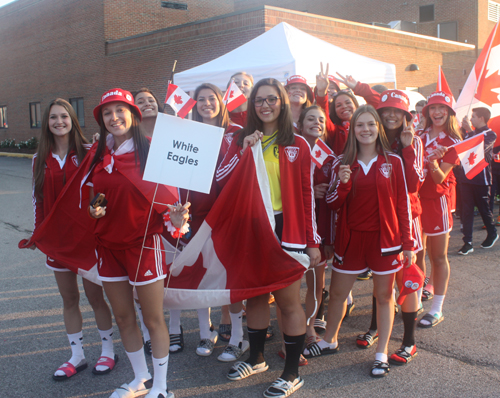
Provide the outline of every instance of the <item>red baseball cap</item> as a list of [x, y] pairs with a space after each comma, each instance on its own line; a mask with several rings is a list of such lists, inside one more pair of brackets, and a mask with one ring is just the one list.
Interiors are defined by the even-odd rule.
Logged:
[[293, 75], [287, 79], [285, 86], [285, 89], [288, 85], [293, 84], [303, 84], [306, 86], [307, 90], [307, 95], [310, 102], [314, 102], [314, 96], [313, 92], [311, 88], [307, 83], [307, 80], [303, 77], [299, 75]]
[[456, 115], [456, 114], [452, 107], [452, 100], [449, 94], [445, 92], [441, 91], [439, 91], [432, 93], [427, 99], [427, 104], [422, 110], [422, 114], [426, 117], [428, 117], [428, 110], [430, 105], [440, 104], [442, 105], [446, 105], [449, 109], [450, 110], [452, 115]]
[[421, 269], [414, 263], [408, 268], [404, 267], [403, 272], [402, 283], [403, 285], [397, 300], [397, 305], [402, 305], [407, 295], [414, 292], [423, 287], [425, 277]]
[[377, 107], [377, 110], [381, 110], [384, 108], [390, 108], [388, 107], [396, 108], [402, 110], [405, 114], [407, 121], [409, 121], [412, 119], [412, 115], [409, 111], [409, 107], [410, 103], [408, 96], [403, 91], [399, 90], [391, 90], [393, 89], [384, 91], [381, 95], [380, 101]]
[[99, 124], [99, 114], [103, 105], [107, 103], [114, 102], [122, 102], [128, 104], [133, 112], [137, 115], [141, 122], [142, 120], [142, 116], [141, 112], [134, 102], [134, 98], [130, 92], [119, 88], [115, 88], [105, 92], [102, 96], [99, 105], [94, 108], [93, 113], [95, 119]]

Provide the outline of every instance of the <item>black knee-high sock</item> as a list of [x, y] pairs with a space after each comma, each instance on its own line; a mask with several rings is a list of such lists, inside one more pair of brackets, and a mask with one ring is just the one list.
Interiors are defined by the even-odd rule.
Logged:
[[318, 313], [317, 311], [316, 319], [323, 319], [324, 309], [324, 303], [326, 295], [325, 296], [326, 291], [324, 289], [322, 292], [321, 298], [321, 302], [318, 308]]
[[292, 382], [298, 377], [298, 369], [300, 356], [304, 345], [306, 335], [304, 334], [297, 336], [291, 336], [283, 334], [284, 338], [286, 353], [285, 366], [282, 374], [280, 377], [285, 380]]
[[413, 312], [402, 312], [402, 316], [404, 325], [403, 345], [407, 346], [411, 346], [415, 345], [415, 330], [417, 322], [417, 311]]
[[253, 366], [260, 363], [264, 362], [264, 356], [263, 356], [265, 344], [265, 340], [267, 332], [267, 328], [263, 329], [254, 329], [247, 327], [249, 339], [250, 349], [250, 356], [246, 362]]
[[377, 309], [376, 300], [375, 296], [373, 296], [372, 301], [372, 317], [370, 327], [369, 329], [373, 331], [377, 330]]

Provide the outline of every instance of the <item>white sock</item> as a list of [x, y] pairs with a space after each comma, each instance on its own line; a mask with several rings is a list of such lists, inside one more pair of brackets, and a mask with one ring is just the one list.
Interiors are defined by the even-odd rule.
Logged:
[[417, 293], [418, 303], [418, 307], [420, 308], [422, 304], [422, 300], [423, 288], [419, 288], [421, 289], [418, 289]]
[[206, 308], [202, 309], [197, 309], [198, 315], [200, 334], [200, 339], [210, 339], [211, 337], [211, 333], [210, 326], [211, 328], [210, 317], [210, 308]]
[[434, 295], [430, 312], [432, 315], [441, 314], [442, 312], [443, 303], [445, 298], [445, 295]]
[[[98, 330], [101, 338], [102, 346], [101, 356], [107, 357], [113, 359], [114, 359], [114, 351], [112, 335], [113, 335], [113, 328], [105, 331]], [[97, 371], [104, 371], [108, 369], [108, 366], [97, 365], [96, 368]]]
[[132, 389], [136, 391], [144, 388], [143, 386], [144, 382], [151, 379], [152, 377], [148, 370], [144, 350], [142, 347], [138, 351], [134, 352], [126, 352], [130, 362], [133, 369], [135, 378], [132, 382], [128, 383]]
[[231, 321], [231, 337], [229, 343], [230, 344], [236, 346], [238, 346], [241, 341], [242, 343], [243, 337], [243, 331], [242, 324], [243, 310], [242, 310], [238, 313], [234, 314], [230, 312], [229, 313]]
[[347, 300], [347, 304], [349, 305], [353, 303], [353, 301], [352, 290], [351, 290], [348, 295]]
[[181, 334], [181, 328], [180, 330], [181, 322], [181, 310], [176, 310], [170, 309], [169, 312], [170, 316], [168, 329], [170, 334]]
[[[83, 349], [82, 342], [83, 338], [82, 331], [74, 334], [67, 334], [70, 344], [72, 352], [72, 357], [67, 361], [77, 368], [81, 361], [85, 360], [85, 357]], [[54, 373], [54, 375], [59, 376], [63, 376], [66, 374], [61, 370], [59, 370]]]
[[159, 359], [152, 357], [154, 372], [153, 385], [150, 394], [156, 396], [161, 393], [161, 394], [166, 395], [167, 385], [167, 375], [169, 354], [166, 357]]
[[388, 355], [384, 353], [376, 353], [375, 358], [376, 361], [386, 362], [387, 364], [388, 360]]
[[148, 330], [144, 322], [143, 317], [142, 310], [141, 306], [139, 302], [135, 301], [135, 305], [137, 313], [139, 318], [141, 330], [143, 335], [144, 342], [150, 341], [150, 335]]

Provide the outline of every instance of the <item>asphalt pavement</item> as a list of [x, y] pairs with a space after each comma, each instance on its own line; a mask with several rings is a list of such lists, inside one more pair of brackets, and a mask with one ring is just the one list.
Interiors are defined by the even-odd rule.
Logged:
[[[294, 398], [319, 397], [500, 397], [500, 319], [498, 312], [500, 301], [500, 242], [488, 251], [479, 247], [486, 234], [481, 228], [480, 217], [476, 217], [474, 236], [474, 253], [464, 257], [456, 254], [462, 243], [457, 218], [450, 240], [451, 277], [444, 307], [445, 320], [433, 329], [417, 329], [418, 356], [404, 367], [393, 366], [385, 379], [373, 379], [368, 375], [375, 355], [374, 348], [363, 350], [356, 348], [355, 339], [358, 334], [366, 332], [370, 322], [372, 281], [357, 281], [354, 286], [355, 310], [343, 323], [340, 333], [340, 352], [335, 355], [310, 360], [308, 365], [299, 370], [306, 384], [294, 394]], [[121, 359], [114, 370], [106, 376], [94, 376], [90, 370], [100, 355], [100, 341], [91, 310], [79, 281], [83, 319], [84, 347], [89, 368], [64, 382], [54, 382], [51, 377], [56, 368], [70, 358], [70, 352], [62, 317], [62, 304], [52, 272], [44, 266], [45, 257], [40, 251], [20, 250], [16, 246], [21, 239], [29, 237], [33, 228], [33, 214], [31, 200], [31, 159], [0, 156], [0, 398], [21, 397], [108, 397], [116, 387], [132, 379], [132, 372], [115, 325], [115, 351]], [[178, 397], [228, 398], [237, 397], [261, 397], [263, 390], [282, 373], [283, 361], [277, 354], [282, 339], [278, 336], [266, 344], [266, 359], [270, 366], [268, 371], [238, 382], [231, 382], [225, 377], [230, 365], [216, 360], [225, 345], [219, 341], [211, 357], [199, 357], [194, 353], [200, 337], [196, 311], [182, 311], [185, 342], [184, 352], [169, 356], [168, 387]], [[389, 347], [391, 353], [401, 345], [403, 329], [402, 318], [397, 315]], [[217, 328], [220, 318], [220, 308], [212, 308], [212, 322]], [[272, 305], [272, 323], [278, 331], [274, 305]], [[432, 302], [425, 302], [424, 309], [429, 310]], [[305, 296], [305, 281], [301, 293]]]

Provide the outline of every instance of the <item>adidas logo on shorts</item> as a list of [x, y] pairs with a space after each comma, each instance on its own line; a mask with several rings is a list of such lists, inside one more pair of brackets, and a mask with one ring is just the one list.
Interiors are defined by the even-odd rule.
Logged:
[[392, 265], [399, 265], [399, 262], [396, 258], [392, 263]]
[[436, 230], [440, 230], [440, 228], [441, 227], [437, 226], [433, 229], [436, 231]]
[[146, 276], [152, 276], [153, 275], [151, 271], [149, 270], [143, 275]]

